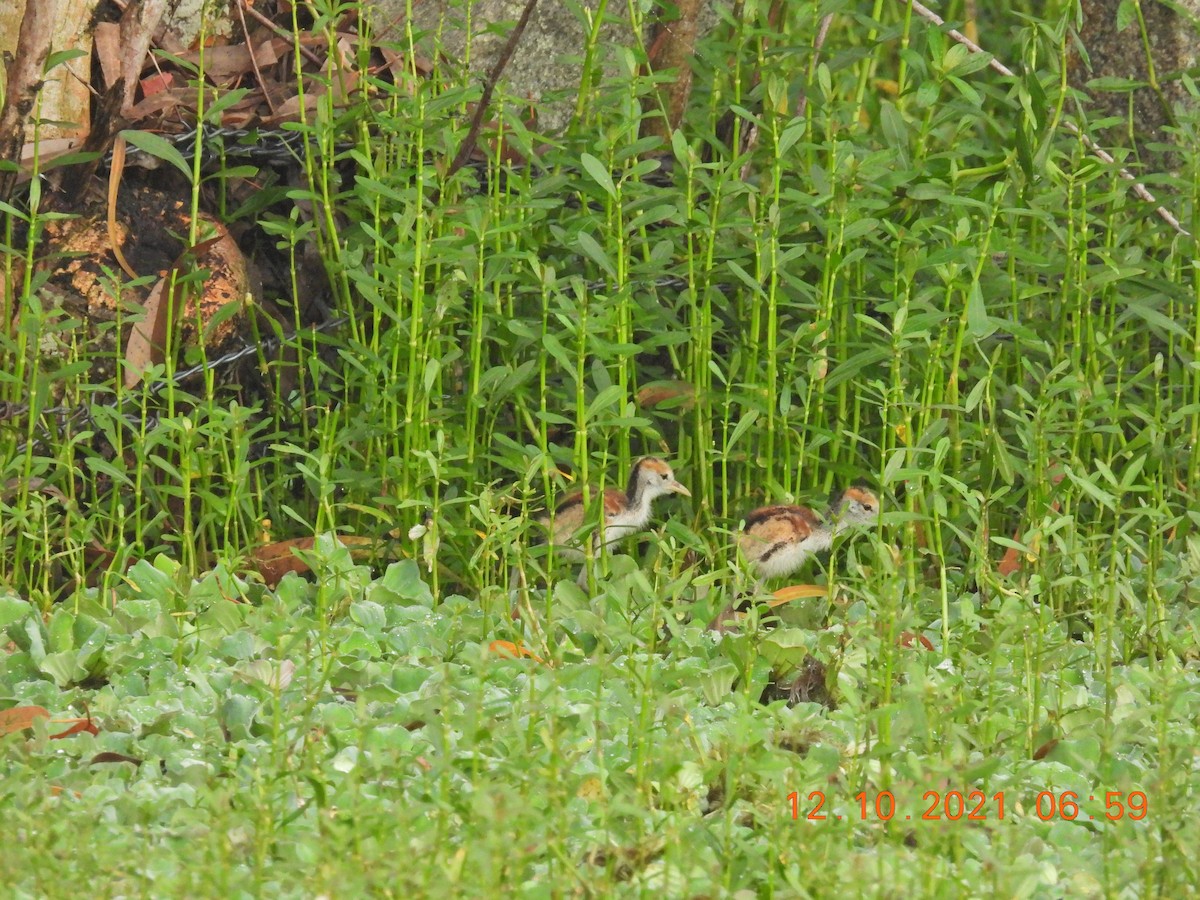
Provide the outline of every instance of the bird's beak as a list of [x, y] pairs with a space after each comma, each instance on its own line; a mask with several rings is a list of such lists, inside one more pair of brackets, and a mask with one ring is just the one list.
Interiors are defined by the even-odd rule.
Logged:
[[673, 481], [670, 485], [670, 489], [672, 492], [681, 494], [688, 497], [691, 497], [690, 491], [678, 481]]

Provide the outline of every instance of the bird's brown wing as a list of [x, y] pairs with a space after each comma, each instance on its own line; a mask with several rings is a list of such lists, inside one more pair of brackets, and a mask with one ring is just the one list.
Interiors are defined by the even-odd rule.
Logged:
[[[559, 542], [566, 542], [583, 526], [586, 512], [582, 492], [572, 492], [561, 500], [556, 509], [554, 519], [554, 541]], [[625, 492], [611, 488], [604, 491], [603, 501], [604, 515], [612, 516], [624, 509], [627, 503]]]
[[738, 541], [742, 552], [749, 561], [765, 560], [781, 547], [806, 540], [821, 523], [813, 512], [806, 507], [787, 505], [777, 505], [756, 509], [748, 515], [745, 528]]

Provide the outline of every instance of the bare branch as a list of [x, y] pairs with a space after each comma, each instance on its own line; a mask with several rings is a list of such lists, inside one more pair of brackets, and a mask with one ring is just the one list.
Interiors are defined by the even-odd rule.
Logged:
[[528, 0], [516, 25], [486, 79], [481, 97], [472, 120], [468, 134], [447, 173], [447, 178], [451, 177], [465, 165], [473, 152], [497, 82], [510, 61], [518, 43], [523, 35], [538, 0]]
[[[1192, 237], [1171, 211], [1159, 204], [1154, 195], [1127, 169], [1122, 167], [1117, 171], [1122, 178], [1132, 183], [1132, 189], [1139, 198], [1154, 206], [1158, 216], [1182, 236]], [[1108, 164], [1115, 164], [1115, 159], [1077, 126], [1069, 120], [1063, 120], [1063, 127], [1078, 137], [1092, 154]], [[903, 3], [910, 3], [913, 10], [928, 21], [940, 27], [944, 25], [944, 20], [938, 15], [916, 0], [898, 0]], [[983, 48], [955, 29], [948, 29], [947, 33], [955, 40], [966, 47], [973, 53], [984, 53]], [[1006, 76], [1016, 78], [1015, 73], [993, 56], [988, 64], [996, 71]]]

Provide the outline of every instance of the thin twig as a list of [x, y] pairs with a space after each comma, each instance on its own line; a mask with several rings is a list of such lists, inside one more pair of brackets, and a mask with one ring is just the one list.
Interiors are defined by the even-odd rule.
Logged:
[[323, 65], [323, 61], [290, 33], [279, 26], [263, 14], [259, 12], [252, 6], [245, 5], [241, 8], [258, 22], [299, 50], [301, 54], [312, 63], [319, 67]]
[[[1117, 173], [1124, 179], [1132, 183], [1132, 189], [1137, 196], [1148, 203], [1154, 205], [1157, 215], [1179, 234], [1188, 237], [1192, 236], [1166, 207], [1160, 205], [1152, 193], [1126, 168], [1120, 167]], [[1112, 165], [1116, 164], [1116, 160], [1070, 120], [1063, 120], [1064, 128], [1079, 138], [1091, 153], [1106, 163]], [[911, 3], [911, 8], [928, 21], [940, 27], [945, 24], [941, 17], [916, 0], [899, 0], [903, 3]], [[947, 33], [955, 40], [966, 47], [973, 53], [984, 53], [983, 48], [955, 29], [947, 29]], [[989, 62], [990, 67], [1001, 74], [1016, 79], [1016, 74], [993, 55]]]
[[[818, 31], [813, 41], [813, 54], [810, 64], [810, 83], [812, 73], [815, 72], [820, 53], [826, 40], [834, 15], [830, 13], [824, 16], [819, 24]], [[797, 118], [801, 118], [805, 115], [808, 97], [807, 90], [801, 96], [797, 111]]]
[[519, 20], [488, 75], [467, 136], [447, 173], [447, 180], [465, 165], [473, 152], [497, 82], [510, 60], [527, 26], [529, 20], [538, 0], [527, 0]]
[[246, 22], [246, 0], [239, 0], [235, 4], [249, 55], [251, 66], [258, 84], [262, 92], [263, 97], [269, 107], [272, 117], [278, 113], [269, 89], [263, 77], [256, 59], [256, 49]]

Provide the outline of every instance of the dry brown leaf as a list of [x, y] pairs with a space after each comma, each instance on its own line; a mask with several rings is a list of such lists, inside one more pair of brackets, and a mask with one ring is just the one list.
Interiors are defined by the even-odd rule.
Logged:
[[1036, 749], [1032, 757], [1035, 760], [1041, 760], [1050, 754], [1058, 746], [1059, 739], [1055, 738], [1048, 741]]
[[170, 72], [162, 72], [149, 75], [141, 80], [140, 84], [142, 91], [143, 97], [150, 97], [168, 90], [175, 86], [176, 78], [175, 74]]
[[141, 765], [143, 760], [139, 758], [111, 751], [103, 751], [94, 755], [88, 764], [96, 764], [125, 762], [133, 764], [135, 767]]
[[[997, 567], [997, 571], [1003, 576], [1007, 576], [1017, 571], [1021, 568], [1020, 555], [1016, 548], [1008, 547]], [[1020, 530], [1014, 532], [1013, 540], [1020, 542]]]
[[82, 732], [86, 732], [95, 735], [99, 734], [99, 729], [91, 718], [78, 718], [56, 719], [51, 721], [56, 724], [66, 724], [71, 723], [71, 727], [61, 732], [55, 734], [49, 735], [50, 739], [61, 739], [69, 737]]
[[132, 123], [137, 123], [157, 115], [164, 118], [178, 107], [186, 110], [190, 108], [190, 103], [194, 101], [195, 89], [187, 86], [182, 86], [167, 90], [163, 90], [145, 98], [125, 111], [125, 117]]
[[919, 643], [924, 649], [932, 651], [934, 647], [933, 643], [923, 634], [916, 634], [906, 630], [901, 633], [897, 639], [897, 645], [904, 648], [911, 648], [915, 643]]
[[93, 36], [95, 51], [100, 64], [105, 89], [112, 87], [121, 76], [121, 66], [120, 25], [115, 22], [102, 22], [95, 26]]
[[[308, 564], [293, 551], [298, 550], [311, 550], [316, 542], [314, 537], [303, 537], [278, 541], [259, 548], [252, 556], [252, 562], [268, 587], [275, 587], [289, 571], [302, 574], [310, 570]], [[338, 541], [351, 550], [352, 557], [358, 560], [369, 559], [374, 553], [378, 543], [374, 538], [346, 535], [338, 535]]]
[[32, 728], [35, 721], [40, 718], [49, 718], [50, 714], [45, 708], [38, 706], [21, 706], [11, 708], [0, 712], [0, 736], [27, 729]]
[[172, 281], [178, 282], [178, 277], [187, 261], [194, 260], [198, 263], [210, 249], [223, 240], [230, 239], [226, 231], [215, 237], [202, 241], [180, 255], [171, 268], [153, 287], [144, 305], [145, 315], [143, 321], [132, 327], [126, 347], [124, 362], [124, 382], [127, 389], [135, 387], [148, 367], [165, 362], [165, 350], [168, 342], [167, 323], [172, 322], [177, 326], [181, 325], [179, 297], [175, 297], [173, 312], [170, 304], [162, 302]]
[[512, 658], [519, 658], [523, 657], [531, 659], [541, 664], [545, 665], [545, 661], [528, 649], [520, 645], [509, 641], [498, 640], [490, 643], [488, 648], [491, 653]]
[[130, 265], [123, 254], [121, 235], [117, 225], [117, 202], [121, 180], [123, 175], [126, 152], [126, 140], [118, 135], [114, 141], [111, 167], [108, 182], [107, 207], [107, 216], [106, 221], [109, 243], [113, 255], [125, 273], [135, 280], [140, 276]]
[[[163, 276], [152, 288], [144, 305], [145, 316], [142, 322], [132, 328], [127, 342], [124, 359], [124, 384], [127, 389], [135, 387], [140, 381], [144, 372], [157, 361], [162, 362], [164, 358], [165, 318], [160, 312], [165, 306], [162, 302], [162, 297], [169, 280]], [[161, 339], [154, 334], [160, 327], [164, 333]]]
[[674, 407], [685, 409], [691, 408], [695, 402], [695, 390], [693, 385], [689, 382], [675, 380], [654, 382], [646, 385], [637, 392], [635, 399], [638, 405], [649, 409], [675, 400]]
[[826, 597], [828, 593], [827, 587], [822, 585], [792, 585], [773, 592], [772, 599], [767, 604], [771, 609], [799, 599], [809, 599]]
[[[248, 44], [242, 43], [207, 48], [204, 55], [205, 75], [213, 83], [221, 87], [230, 87], [253, 72], [255, 62], [261, 67], [268, 67], [275, 64], [279, 58], [279, 52], [274, 41], [267, 39], [258, 44], [252, 61]], [[180, 55], [183, 60], [199, 64], [199, 52], [193, 51]]]

